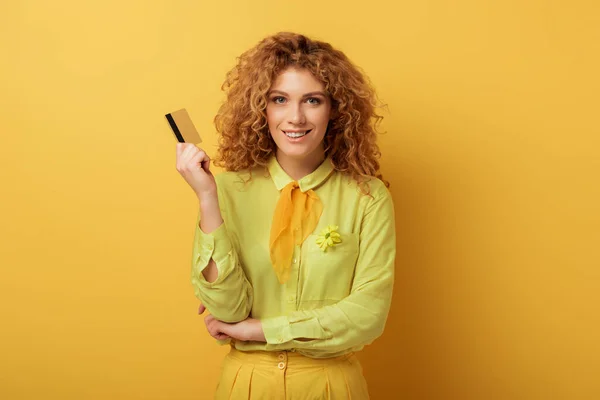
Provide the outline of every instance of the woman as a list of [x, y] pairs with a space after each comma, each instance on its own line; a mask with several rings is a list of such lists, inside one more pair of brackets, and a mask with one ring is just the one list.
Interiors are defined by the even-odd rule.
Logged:
[[216, 395], [216, 399], [277, 399], [368, 398], [367, 387], [355, 354], [382, 334], [390, 305], [394, 276], [395, 236], [393, 204], [385, 183], [380, 179], [375, 124], [382, 118], [376, 114], [376, 96], [364, 77], [345, 55], [328, 44], [293, 33], [281, 33], [265, 39], [240, 57], [237, 65], [228, 74], [223, 87], [228, 96], [214, 120], [221, 139], [216, 163], [227, 171], [215, 177], [210, 170], [210, 159], [204, 151], [191, 144], [177, 144], [177, 169], [198, 196], [200, 209], [193, 250], [192, 280], [196, 294], [210, 314], [204, 318], [211, 337], [231, 344], [231, 351], [225, 359]]

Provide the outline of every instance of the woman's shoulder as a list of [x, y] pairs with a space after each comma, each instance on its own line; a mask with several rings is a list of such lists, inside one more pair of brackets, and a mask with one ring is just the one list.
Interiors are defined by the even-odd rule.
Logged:
[[219, 184], [225, 184], [229, 183], [238, 179], [239, 173], [234, 171], [232, 171], [222, 170], [222, 171], [215, 173], [215, 179], [218, 185]]
[[388, 187], [384, 181], [376, 177], [372, 176], [366, 178], [362, 181], [358, 181], [350, 175], [337, 171], [335, 173], [342, 182], [349, 188], [357, 191], [371, 200], [379, 200], [383, 198], [390, 198], [390, 192]]
[[224, 170], [215, 174], [215, 179], [218, 186], [242, 188], [252, 184], [265, 178], [268, 178], [268, 173], [265, 168], [261, 166], [238, 171], [230, 171]]

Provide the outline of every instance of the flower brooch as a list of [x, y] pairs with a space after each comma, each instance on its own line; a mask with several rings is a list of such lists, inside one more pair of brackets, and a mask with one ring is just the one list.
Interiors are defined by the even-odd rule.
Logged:
[[316, 243], [320, 248], [325, 253], [329, 247], [333, 247], [338, 244], [342, 242], [341, 236], [336, 230], [340, 227], [333, 225], [329, 225], [324, 229], [323, 229], [316, 239]]

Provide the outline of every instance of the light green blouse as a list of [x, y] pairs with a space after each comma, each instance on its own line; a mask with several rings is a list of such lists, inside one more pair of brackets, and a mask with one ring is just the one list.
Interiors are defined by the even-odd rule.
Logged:
[[[272, 216], [281, 189], [292, 181], [273, 156], [267, 169], [255, 168], [251, 173], [252, 179], [246, 183], [250, 173], [225, 172], [216, 176], [219, 201], [224, 223], [210, 234], [203, 233], [197, 225], [193, 244], [192, 281], [196, 295], [215, 318], [225, 322], [237, 322], [249, 317], [261, 320], [267, 343], [236, 341], [232, 343], [238, 350], [291, 350], [315, 358], [336, 356], [361, 349], [382, 334], [390, 306], [394, 279], [394, 263], [396, 253], [394, 207], [389, 191], [380, 180], [373, 178], [369, 183], [371, 195], [363, 195], [352, 178], [333, 169], [330, 160], [326, 160], [311, 174], [298, 181], [301, 191], [313, 189], [323, 203], [323, 212], [316, 230], [294, 251], [290, 278], [284, 285], [278, 282], [269, 257], [269, 241]], [[342, 242], [322, 252], [316, 242], [319, 233], [329, 225], [338, 225]], [[219, 277], [212, 283], [207, 282], [201, 273], [212, 257], [216, 263]]]

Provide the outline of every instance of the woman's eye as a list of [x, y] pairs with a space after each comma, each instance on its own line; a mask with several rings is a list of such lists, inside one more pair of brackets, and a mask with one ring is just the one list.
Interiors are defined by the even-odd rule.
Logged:
[[309, 104], [317, 105], [321, 103], [321, 101], [317, 98], [308, 98], [307, 101]]
[[277, 104], [281, 104], [285, 102], [285, 98], [280, 96], [277, 96], [272, 99], [273, 102]]

